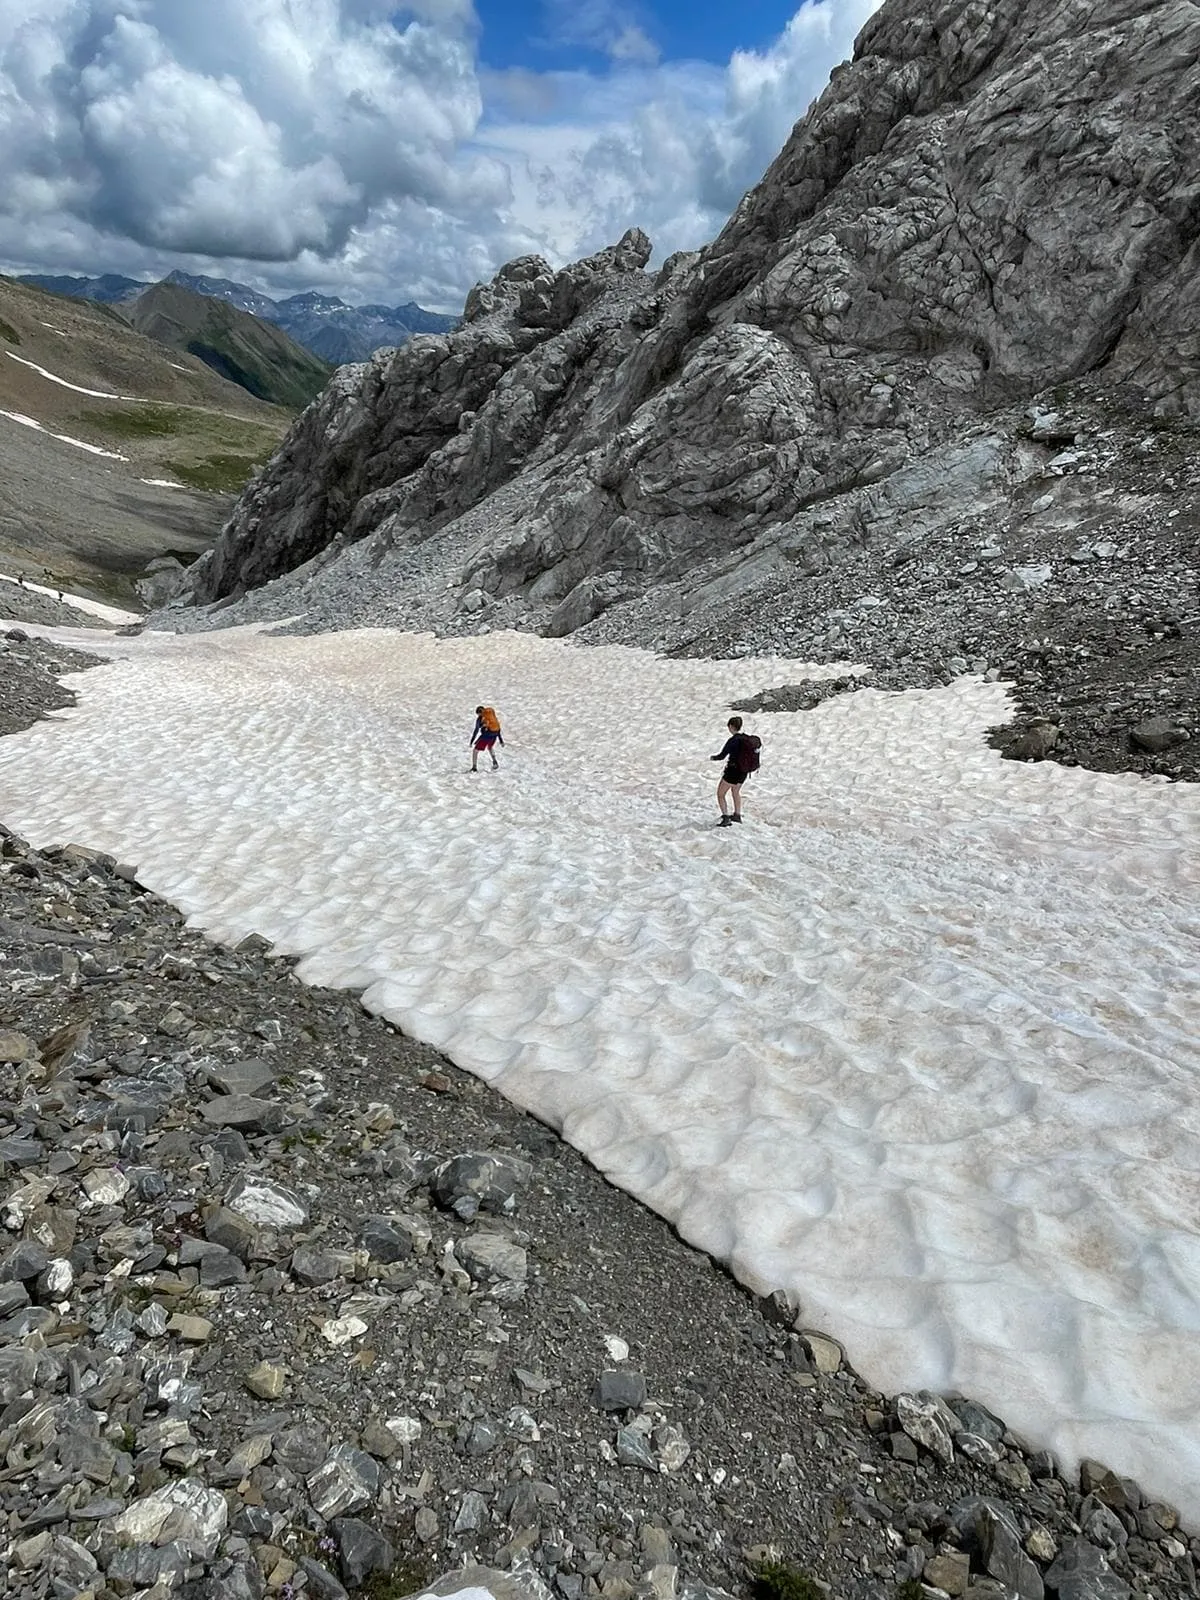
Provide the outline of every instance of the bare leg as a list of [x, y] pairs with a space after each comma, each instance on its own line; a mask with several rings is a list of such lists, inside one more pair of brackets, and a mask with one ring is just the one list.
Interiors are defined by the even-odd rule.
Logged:
[[740, 821], [741, 817], [741, 784], [729, 786], [733, 801], [733, 815], [735, 819]]
[[732, 787], [723, 777], [718, 783], [717, 794], [718, 806], [723, 817], [727, 815], [726, 798]]

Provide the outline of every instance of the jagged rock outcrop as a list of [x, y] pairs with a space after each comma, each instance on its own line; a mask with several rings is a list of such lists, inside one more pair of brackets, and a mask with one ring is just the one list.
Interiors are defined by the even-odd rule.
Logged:
[[567, 633], [650, 584], [698, 572], [727, 591], [769, 569], [820, 570], [840, 548], [904, 521], [914, 533], [1022, 478], [1021, 447], [979, 428], [990, 412], [1087, 374], [1141, 390], [1161, 415], [1200, 416], [1200, 10], [1194, 0], [887, 0], [764, 178], [708, 249], [646, 274], [650, 243], [635, 229], [613, 248], [555, 274], [536, 256], [511, 263], [468, 298], [463, 328], [341, 372], [243, 498], [212, 556], [192, 569], [187, 599], [208, 603], [368, 541], [370, 570], [423, 602], [432, 623], [462, 610]]

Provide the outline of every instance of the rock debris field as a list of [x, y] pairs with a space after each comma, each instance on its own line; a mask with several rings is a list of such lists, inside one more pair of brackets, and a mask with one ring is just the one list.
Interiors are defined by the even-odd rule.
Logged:
[[[737, 841], [708, 829], [721, 702], [797, 672], [795, 662], [676, 663], [508, 636], [448, 644], [383, 634], [280, 640], [229, 633], [192, 640], [105, 640], [127, 659], [75, 680], [83, 705], [0, 745], [0, 816], [50, 851], [4, 842], [6, 1173], [4, 1492], [16, 1593], [238, 1593], [401, 1581], [400, 1593], [464, 1559], [538, 1571], [564, 1597], [661, 1595], [690, 1580], [744, 1587], [748, 1559], [777, 1552], [840, 1594], [887, 1594], [912, 1577], [949, 1594], [1190, 1592], [1194, 1553], [1167, 1498], [1192, 1517], [1188, 1167], [1195, 810], [1190, 787], [1003, 763], [979, 736], [1004, 699], [994, 684], [905, 696], [831, 695], [814, 713], [755, 719], [769, 750]], [[551, 1133], [394, 1025], [439, 1045], [541, 1117], [772, 1300], [760, 1305]], [[506, 717], [502, 774], [470, 776], [454, 720], [484, 678]], [[643, 759], [619, 765], [634, 719], [674, 729], [681, 704], [714, 706], [711, 742], [686, 718]], [[188, 928], [148, 887], [159, 888], [225, 943]], [[849, 782], [835, 755], [849, 745], [869, 781]], [[368, 1012], [321, 982], [365, 990]]]

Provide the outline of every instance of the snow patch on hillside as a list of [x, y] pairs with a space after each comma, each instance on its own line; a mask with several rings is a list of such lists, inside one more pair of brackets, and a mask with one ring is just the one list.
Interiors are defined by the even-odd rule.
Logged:
[[[1193, 788], [1001, 760], [982, 736], [1010, 710], [1003, 687], [966, 679], [932, 692], [843, 694], [809, 714], [756, 718], [764, 767], [746, 786], [744, 827], [716, 830], [715, 764], [730, 701], [771, 685], [838, 671], [779, 660], [677, 661], [508, 633], [454, 642], [381, 631], [287, 639], [243, 631], [108, 641], [126, 659], [73, 680], [81, 705], [0, 745], [0, 818], [39, 844], [78, 839], [137, 864], [140, 879], [224, 940], [257, 931], [300, 957], [306, 980], [363, 989], [365, 1001], [554, 1125], [604, 1171], [759, 1290], [788, 1289], [872, 1380], [890, 1388], [957, 1390], [980, 1399], [1069, 1462], [1094, 1455], [1200, 1515], [1200, 1366], [1194, 1359], [1200, 1316], [1200, 922], [1200, 794]], [[495, 703], [507, 738], [500, 773], [466, 771], [473, 707]]]

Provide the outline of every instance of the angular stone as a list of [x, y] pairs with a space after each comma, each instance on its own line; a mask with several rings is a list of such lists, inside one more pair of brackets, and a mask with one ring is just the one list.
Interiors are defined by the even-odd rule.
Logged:
[[391, 1543], [367, 1524], [356, 1518], [338, 1518], [333, 1520], [332, 1531], [337, 1542], [339, 1571], [342, 1580], [353, 1589], [361, 1587], [367, 1578], [375, 1572], [388, 1572], [395, 1562], [395, 1552]]
[[278, 1079], [282, 1068], [261, 1059], [254, 1058], [210, 1066], [206, 1074], [209, 1083], [226, 1096], [255, 1097]]
[[1084, 1538], [1068, 1538], [1057, 1557], [1045, 1574], [1045, 1586], [1060, 1600], [1130, 1600], [1131, 1588], [1111, 1568], [1103, 1552]]
[[12, 1246], [0, 1260], [0, 1282], [16, 1282], [27, 1283], [35, 1281], [49, 1266], [50, 1258], [44, 1247], [31, 1240], [23, 1240]]
[[465, 1456], [472, 1459], [482, 1458], [496, 1448], [500, 1441], [500, 1431], [495, 1424], [484, 1419], [477, 1419], [468, 1423], [464, 1423], [456, 1438], [456, 1448]]
[[525, 1282], [528, 1272], [528, 1258], [526, 1250], [502, 1234], [493, 1232], [477, 1232], [457, 1241], [455, 1247], [455, 1255], [474, 1281], [485, 1283], [498, 1281]]
[[297, 1247], [291, 1256], [290, 1269], [292, 1275], [298, 1282], [310, 1286], [319, 1286], [332, 1282], [342, 1274], [342, 1264], [334, 1254], [309, 1245]]
[[1044, 1586], [1040, 1571], [1022, 1548], [1018, 1528], [1011, 1513], [996, 1502], [973, 1496], [954, 1507], [953, 1519], [961, 1541], [977, 1567], [1022, 1600], [1043, 1600]]
[[325, 1566], [308, 1556], [300, 1556], [300, 1567], [306, 1578], [306, 1594], [315, 1597], [315, 1600], [349, 1600], [347, 1592], [341, 1583]]
[[366, 1453], [348, 1445], [339, 1445], [332, 1450], [322, 1466], [307, 1479], [308, 1494], [314, 1510], [327, 1520], [361, 1509], [372, 1502], [380, 1488], [380, 1469], [378, 1463]]
[[658, 1464], [645, 1434], [639, 1430], [631, 1427], [623, 1427], [618, 1430], [616, 1441], [616, 1457], [620, 1465], [638, 1467], [647, 1471], [658, 1472]]
[[1084, 1497], [1093, 1496], [1104, 1505], [1113, 1510], [1121, 1511], [1137, 1508], [1131, 1507], [1123, 1481], [1112, 1470], [1102, 1463], [1086, 1457], [1080, 1464], [1080, 1489]]
[[964, 1399], [952, 1399], [947, 1402], [949, 1408], [959, 1420], [963, 1431], [975, 1435], [993, 1445], [1000, 1445], [1005, 1431], [1005, 1424], [984, 1407], [976, 1402]]
[[628, 1369], [608, 1369], [601, 1373], [593, 1395], [593, 1402], [599, 1409], [610, 1412], [639, 1409], [648, 1397], [646, 1379], [642, 1374]]
[[432, 1595], [441, 1600], [479, 1600], [480, 1592], [491, 1600], [551, 1600], [550, 1590], [532, 1567], [526, 1564], [511, 1571], [475, 1566], [467, 1566], [445, 1574], [426, 1586], [421, 1595]]
[[322, 1431], [314, 1425], [308, 1424], [288, 1429], [276, 1436], [274, 1452], [276, 1463], [288, 1471], [304, 1477], [314, 1473], [329, 1454], [328, 1440]]
[[288, 1118], [284, 1108], [275, 1102], [262, 1100], [248, 1095], [228, 1095], [211, 1100], [201, 1107], [201, 1114], [206, 1121], [217, 1127], [234, 1129], [244, 1134], [269, 1134], [277, 1132], [287, 1124]]
[[976, 1434], [964, 1431], [954, 1434], [953, 1443], [959, 1454], [980, 1465], [993, 1466], [1002, 1459], [1000, 1451], [994, 1444]]
[[86, 1174], [82, 1181], [82, 1186], [89, 1199], [96, 1205], [113, 1205], [121, 1203], [129, 1193], [131, 1185], [125, 1174], [117, 1168], [111, 1169], [98, 1169]]
[[46, 1158], [46, 1147], [40, 1139], [31, 1137], [9, 1136], [0, 1139], [0, 1164], [17, 1168], [32, 1167]]
[[835, 1341], [822, 1334], [813, 1332], [805, 1332], [800, 1336], [816, 1371], [826, 1375], [836, 1373], [842, 1366], [844, 1359], [844, 1353], [841, 1346]]
[[[902, 1394], [896, 1396], [896, 1416], [905, 1434], [940, 1460], [949, 1465], [954, 1459], [954, 1448], [950, 1429], [945, 1419], [943, 1405], [935, 1396], [922, 1392], [916, 1395]], [[958, 1420], [951, 1415], [951, 1422], [956, 1424]]]
[[1187, 737], [1186, 731], [1178, 726], [1170, 717], [1156, 716], [1145, 720], [1130, 730], [1130, 741], [1138, 748], [1149, 753], [1163, 753]]
[[38, 1050], [34, 1041], [26, 1035], [16, 1030], [8, 1028], [0, 1028], [0, 1063], [17, 1064], [38, 1059]]
[[180, 1479], [132, 1503], [113, 1523], [113, 1531], [119, 1539], [135, 1544], [167, 1543], [173, 1537], [184, 1541], [204, 1559], [211, 1559], [228, 1522], [228, 1509], [224, 1496], [193, 1479]]
[[309, 1217], [308, 1208], [297, 1193], [283, 1185], [256, 1175], [244, 1175], [235, 1180], [225, 1197], [225, 1206], [257, 1226], [289, 1230], [304, 1226]]
[[99, 1569], [95, 1556], [84, 1546], [66, 1535], [56, 1534], [51, 1540], [45, 1564], [51, 1576], [65, 1586], [69, 1592], [73, 1590], [83, 1590], [95, 1577]]
[[189, 1343], [205, 1343], [211, 1336], [214, 1324], [202, 1317], [180, 1313], [175, 1313], [169, 1317], [166, 1331]]
[[12, 1313], [22, 1309], [30, 1304], [30, 1298], [22, 1282], [14, 1280], [0, 1283], [0, 1319], [6, 1318]]
[[487, 1503], [481, 1494], [476, 1491], [467, 1491], [463, 1493], [453, 1527], [454, 1535], [478, 1532], [486, 1527], [489, 1519]]
[[243, 1261], [248, 1260], [253, 1251], [257, 1236], [257, 1229], [247, 1218], [226, 1207], [217, 1207], [206, 1215], [204, 1227], [206, 1240], [227, 1250]]
[[395, 1263], [412, 1255], [413, 1245], [411, 1236], [393, 1225], [391, 1219], [380, 1215], [366, 1218], [360, 1233], [360, 1242], [371, 1258], [385, 1264]]
[[260, 1363], [248, 1372], [243, 1381], [246, 1388], [259, 1399], [275, 1401], [283, 1395], [286, 1384], [286, 1375], [284, 1369], [280, 1366], [265, 1361]]
[[430, 1189], [436, 1203], [444, 1209], [452, 1209], [466, 1220], [471, 1220], [479, 1210], [508, 1215], [515, 1210], [519, 1191], [533, 1174], [529, 1164], [516, 1158], [489, 1152], [467, 1152], [454, 1157], [437, 1168], [430, 1179]]
[[51, 1257], [68, 1256], [74, 1245], [78, 1226], [78, 1212], [69, 1207], [41, 1203], [30, 1212], [25, 1228], [26, 1237], [39, 1243]]
[[968, 1555], [957, 1552], [946, 1552], [926, 1561], [922, 1575], [923, 1582], [941, 1590], [953, 1597], [964, 1594], [968, 1585], [970, 1574], [970, 1561]]

